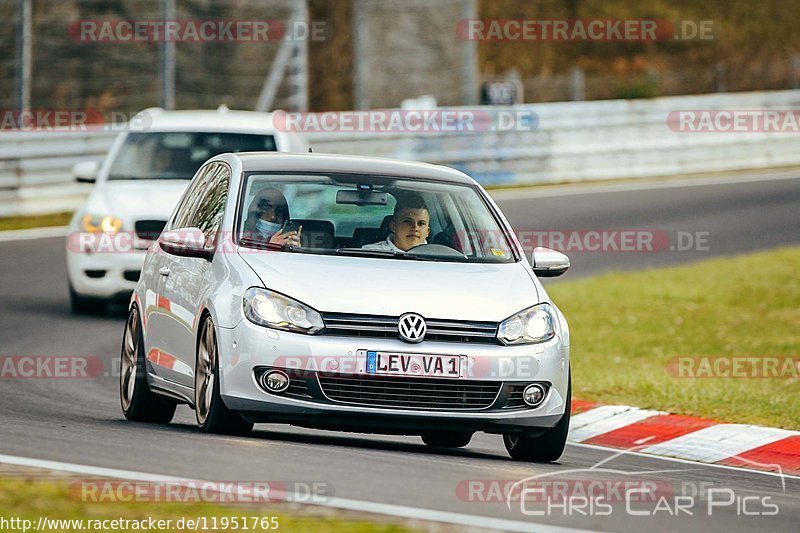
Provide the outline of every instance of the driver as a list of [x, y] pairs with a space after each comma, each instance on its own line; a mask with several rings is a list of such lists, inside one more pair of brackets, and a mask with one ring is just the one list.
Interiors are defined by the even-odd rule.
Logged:
[[288, 244], [300, 247], [300, 235], [302, 228], [297, 231], [283, 232], [283, 225], [289, 218], [289, 212], [287, 200], [281, 191], [276, 188], [267, 188], [259, 191], [254, 197], [248, 210], [248, 217], [245, 222], [244, 227], [245, 233], [252, 238], [275, 244]]
[[418, 196], [414, 196], [397, 201], [392, 218], [389, 224], [390, 233], [386, 240], [363, 246], [362, 249], [371, 250], [384, 250], [404, 252], [416, 246], [427, 244], [427, 238], [430, 233], [430, 217], [429, 212], [422, 198]]

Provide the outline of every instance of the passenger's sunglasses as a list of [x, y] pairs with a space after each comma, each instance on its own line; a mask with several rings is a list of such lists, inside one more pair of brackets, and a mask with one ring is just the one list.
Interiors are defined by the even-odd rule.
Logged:
[[288, 218], [288, 206], [280, 204], [278, 205], [273, 205], [270, 201], [265, 199], [261, 199], [257, 204], [256, 208], [256, 212], [260, 214], [274, 209], [275, 215], [282, 215]]

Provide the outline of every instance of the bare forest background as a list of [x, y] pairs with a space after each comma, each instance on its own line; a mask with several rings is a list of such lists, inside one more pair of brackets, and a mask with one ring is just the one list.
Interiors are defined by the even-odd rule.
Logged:
[[[681, 0], [474, 0], [475, 11], [479, 19], [645, 19], [713, 21], [714, 39], [709, 41], [612, 42], [482, 41], [477, 43], [477, 81], [513, 78], [521, 80], [525, 102], [574, 100], [576, 75], [580, 77], [583, 99], [636, 98], [699, 93], [800, 88], [800, 36], [793, 28], [800, 16], [800, 3], [786, 0]], [[358, 56], [366, 81], [362, 90], [369, 107], [397, 107], [403, 99], [430, 93], [440, 105], [463, 105], [463, 44], [456, 31], [464, 12], [464, 0], [363, 0], [360, 52], [354, 45], [354, 0], [307, 0], [309, 20], [325, 22], [325, 40], [308, 43], [308, 102], [310, 110], [343, 110], [355, 107], [354, 72]], [[69, 23], [87, 19], [155, 20], [162, 17], [162, 0], [32, 0], [32, 44], [31, 107], [131, 112], [159, 104], [161, 87], [159, 43], [78, 42], [69, 35]], [[175, 108], [212, 108], [222, 104], [239, 109], [253, 109], [280, 45], [272, 42], [176, 43]], [[175, 0], [177, 19], [274, 19], [289, 21], [292, 0]], [[14, 109], [16, 105], [18, 1], [0, 0], [0, 109]], [[280, 109], [291, 96], [290, 84], [282, 84], [274, 104]]]

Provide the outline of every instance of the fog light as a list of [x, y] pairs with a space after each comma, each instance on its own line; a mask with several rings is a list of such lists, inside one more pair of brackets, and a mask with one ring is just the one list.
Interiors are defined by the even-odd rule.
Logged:
[[543, 386], [536, 384], [531, 384], [524, 389], [523, 394], [523, 402], [530, 407], [537, 407], [541, 404], [545, 397], [546, 392]]
[[290, 381], [288, 375], [281, 371], [277, 370], [273, 370], [263, 374], [260, 379], [261, 385], [270, 392], [276, 392], [274, 393], [282, 392], [288, 388]]

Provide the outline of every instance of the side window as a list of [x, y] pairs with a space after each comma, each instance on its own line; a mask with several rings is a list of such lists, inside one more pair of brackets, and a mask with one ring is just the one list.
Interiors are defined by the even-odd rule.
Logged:
[[202, 230], [208, 243], [212, 242], [215, 238], [223, 217], [225, 206], [228, 196], [228, 190], [230, 178], [230, 173], [226, 165], [218, 164], [205, 175], [203, 191], [197, 207], [190, 221], [190, 226], [197, 227]]
[[170, 225], [170, 229], [176, 229], [189, 227], [199, 204], [201, 200], [208, 181], [209, 174], [214, 172], [219, 165], [216, 163], [212, 163], [199, 171], [197, 176], [191, 183], [179, 207], [175, 213]]

